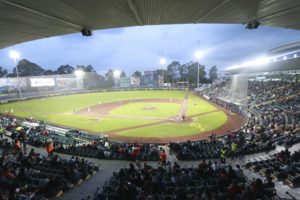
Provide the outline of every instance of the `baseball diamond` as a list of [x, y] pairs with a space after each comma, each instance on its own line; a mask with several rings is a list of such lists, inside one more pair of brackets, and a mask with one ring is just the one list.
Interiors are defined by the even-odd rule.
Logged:
[[[159, 142], [187, 140], [188, 139], [194, 140], [207, 137], [212, 132], [223, 134], [230, 130], [235, 130], [243, 125], [244, 119], [239, 115], [230, 113], [226, 110], [192, 93], [187, 94], [187, 91], [157, 90], [144, 90], [140, 91], [118, 91], [87, 93], [34, 99], [16, 102], [0, 105], [0, 112], [13, 111], [11, 114], [20, 117], [30, 117], [37, 120], [42, 120], [48, 123], [84, 130], [96, 134], [108, 134], [112, 139], [128, 141]], [[236, 123], [231, 123], [234, 119]]]

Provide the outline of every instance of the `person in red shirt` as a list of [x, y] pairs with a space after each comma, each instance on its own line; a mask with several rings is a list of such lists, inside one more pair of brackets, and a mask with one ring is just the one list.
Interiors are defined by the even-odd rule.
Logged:
[[15, 141], [15, 149], [18, 151], [22, 150], [21, 149], [21, 143], [17, 138]]
[[52, 155], [54, 151], [54, 147], [53, 142], [48, 142], [46, 145], [46, 150], [48, 154], [48, 157]]
[[160, 158], [161, 164], [165, 166], [166, 164], [167, 157], [164, 148], [160, 153]]
[[237, 195], [241, 193], [242, 189], [241, 188], [238, 184], [238, 183], [235, 179], [230, 186], [229, 185], [228, 191], [230, 199], [235, 199]]

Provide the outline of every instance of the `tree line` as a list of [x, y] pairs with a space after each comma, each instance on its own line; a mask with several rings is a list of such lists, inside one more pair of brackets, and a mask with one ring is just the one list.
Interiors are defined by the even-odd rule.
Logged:
[[[78, 65], [74, 67], [68, 64], [59, 66], [56, 70], [45, 69], [37, 64], [30, 61], [26, 59], [22, 59], [17, 63], [18, 73], [20, 77], [35, 76], [62, 74], [69, 74], [74, 73], [75, 70], [81, 70], [88, 73], [90, 75], [85, 79], [90, 79], [89, 82], [93, 81], [92, 80], [100, 82], [100, 84], [103, 84], [108, 87], [113, 85], [114, 76], [113, 73], [113, 69], [109, 69], [104, 75], [104, 76], [97, 73], [92, 65]], [[190, 62], [182, 64], [177, 61], [173, 61], [164, 69], [156, 68], [156, 73], [164, 77], [164, 82], [173, 83], [180, 81], [188, 81], [190, 84], [195, 86], [197, 81], [198, 68], [198, 64], [199, 64], [199, 83], [208, 83], [218, 78], [218, 71], [216, 66], [213, 66], [209, 69], [208, 76], [206, 72], [205, 66], [196, 62]], [[0, 77], [17, 77], [17, 71], [15, 66], [10, 74], [8, 70], [0, 66]], [[131, 76], [137, 77], [141, 77], [143, 72], [139, 71], [135, 71]], [[123, 70], [120, 75], [122, 77], [126, 77], [126, 74]], [[152, 68], [155, 69], [155, 67]]]

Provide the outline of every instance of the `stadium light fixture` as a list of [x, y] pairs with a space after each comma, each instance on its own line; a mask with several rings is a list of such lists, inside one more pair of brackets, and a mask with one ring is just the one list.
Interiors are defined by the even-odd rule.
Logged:
[[121, 72], [122, 71], [116, 70], [113, 72], [114, 78], [120, 78]]
[[285, 56], [282, 58], [285, 60], [287, 60], [287, 57]]
[[264, 65], [268, 63], [269, 63], [270, 59], [271, 58], [265, 57], [261, 57], [259, 58], [254, 60], [253, 63], [255, 65]]
[[19, 58], [20, 60], [20, 55], [18, 51], [12, 50], [9, 52], [10, 59], [11, 57], [14, 61], [16, 63]]
[[16, 69], [16, 73], [18, 81], [18, 85], [19, 97], [22, 98], [22, 93], [21, 89], [20, 82], [19, 74], [17, 64], [17, 60], [20, 59], [20, 55], [18, 51], [14, 50], [11, 50], [9, 53], [10, 58], [14, 60], [15, 67]]
[[161, 65], [165, 65], [166, 64], [166, 60], [163, 56], [162, 59], [161, 57], [159, 61]]
[[[226, 68], [225, 70], [233, 70], [246, 67], [253, 66], [253, 67], [256, 66], [261, 66], [267, 64], [271, 61], [269, 57], [260, 57], [258, 58], [253, 60], [247, 61], [239, 65], [234, 65]], [[276, 60], [276, 58], [273, 58], [272, 61], [275, 62]]]
[[202, 58], [203, 56], [203, 52], [199, 51], [196, 51], [195, 54], [195, 58], [198, 60]]
[[81, 77], [85, 74], [83, 70], [75, 70], [75, 72], [74, 73], [77, 78], [80, 78]]
[[199, 61], [203, 56], [203, 52], [199, 51], [196, 51], [195, 54], [195, 58], [196, 58], [198, 62], [197, 63], [197, 88], [199, 88], [199, 66], [200, 68], [199, 64], [200, 66]]
[[166, 63], [166, 58], [162, 57], [162, 59], [161, 57], [159, 61], [162, 66], [162, 70], [163, 82], [163, 88], [164, 86], [164, 78], [165, 74], [164, 70], [164, 66]]
[[294, 54], [294, 58], [297, 58], [297, 54]]

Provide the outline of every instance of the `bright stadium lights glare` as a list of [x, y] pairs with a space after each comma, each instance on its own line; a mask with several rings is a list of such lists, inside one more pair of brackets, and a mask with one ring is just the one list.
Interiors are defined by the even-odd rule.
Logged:
[[287, 60], [287, 57], [285, 56], [282, 58], [285, 60]]
[[117, 70], [116, 70], [113, 72], [114, 78], [119, 78], [121, 73], [121, 71]]
[[229, 70], [237, 69], [241, 66], [237, 65], [233, 65], [233, 66], [226, 68]]
[[84, 71], [80, 70], [77, 70], [74, 72], [76, 77], [81, 77], [85, 74]]
[[297, 58], [297, 54], [294, 54], [294, 58]]
[[269, 63], [270, 59], [267, 57], [263, 57], [259, 58], [253, 61], [253, 64], [256, 65], [264, 65], [268, 63]]
[[16, 60], [20, 59], [20, 55], [19, 52], [15, 51], [16, 50], [12, 50], [9, 52], [10, 58], [12, 58], [16, 63]]
[[23, 99], [21, 98], [23, 98], [20, 84], [19, 72], [18, 71], [17, 60], [20, 59], [20, 55], [19, 52], [15, 51], [16, 50], [11, 50], [9, 53], [10, 58], [13, 59], [16, 66], [15, 66], [17, 78], [18, 80], [18, 85], [17, 83], [19, 92], [19, 98]]
[[203, 56], [203, 52], [199, 51], [196, 51], [195, 54], [195, 58], [198, 60], [202, 58]]
[[162, 59], [161, 57], [159, 61], [161, 65], [165, 65], [166, 64], [166, 60], [163, 56]]
[[264, 65], [270, 62], [270, 58], [266, 57], [262, 57], [252, 60], [244, 62], [241, 66], [240, 64], [241, 67], [252, 66], [257, 66]]
[[272, 61], [275, 62], [277, 61], [277, 58], [273, 58]]
[[[268, 57], [261, 57], [256, 59], [248, 61], [247, 61], [243, 63], [240, 65], [234, 65], [226, 68], [225, 70], [233, 70], [246, 67], [253, 66], [253, 67], [256, 66], [261, 66], [269, 63], [270, 62], [270, 58]], [[274, 62], [274, 59], [273, 60]]]

